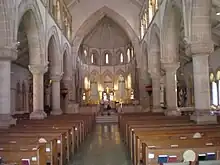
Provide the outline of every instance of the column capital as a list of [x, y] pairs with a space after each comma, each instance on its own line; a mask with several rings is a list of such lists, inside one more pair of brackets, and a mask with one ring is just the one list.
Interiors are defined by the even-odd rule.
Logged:
[[37, 64], [33, 64], [28, 66], [31, 73], [34, 74], [43, 74], [47, 72], [48, 68], [48, 66], [47, 65]]
[[51, 77], [50, 77], [52, 81], [57, 82], [61, 81], [63, 75], [63, 71], [62, 73], [51, 75]]
[[213, 44], [209, 44], [213, 41], [210, 41], [210, 43], [192, 43], [188, 49], [190, 49], [192, 56], [194, 55], [203, 54], [210, 54], [214, 51], [214, 47]]
[[63, 78], [63, 81], [71, 81], [72, 79], [72, 77], [70, 76], [63, 76], [62, 80]]
[[163, 64], [164, 68], [167, 72], [174, 72], [180, 67], [180, 63], [178, 62], [176, 63], [165, 63]]
[[152, 79], [160, 79], [160, 73], [156, 73], [150, 72], [151, 78]]
[[17, 52], [17, 47], [10, 46], [6, 46], [4, 47], [0, 47], [0, 60], [11, 60], [12, 61], [17, 59], [17, 55], [18, 51]]

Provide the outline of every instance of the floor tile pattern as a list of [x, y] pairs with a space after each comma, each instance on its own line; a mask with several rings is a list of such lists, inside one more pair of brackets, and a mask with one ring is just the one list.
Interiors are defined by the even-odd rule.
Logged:
[[132, 165], [129, 159], [128, 154], [128, 153], [125, 148], [123, 143], [120, 138], [120, 135], [118, 129], [118, 125], [116, 124], [97, 124], [94, 130], [94, 132], [89, 135], [84, 143], [81, 147], [77, 154], [73, 157], [73, 162], [69, 165]]

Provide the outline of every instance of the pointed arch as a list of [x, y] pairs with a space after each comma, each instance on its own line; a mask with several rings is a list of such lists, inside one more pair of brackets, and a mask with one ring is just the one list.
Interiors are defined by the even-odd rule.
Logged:
[[150, 35], [150, 39], [148, 49], [148, 70], [150, 73], [159, 74], [160, 72], [160, 44], [159, 33], [159, 29], [157, 25], [155, 23], [152, 27]]
[[71, 55], [70, 50], [69, 44], [67, 43], [66, 43], [63, 45], [62, 52], [61, 54], [64, 55], [65, 51], [68, 56], [70, 56]]
[[112, 57], [113, 57], [111, 52], [109, 50], [105, 50], [104, 52], [103, 50], [102, 57], [103, 57], [102, 60], [103, 58], [102, 64], [105, 65], [111, 65], [112, 63]]
[[96, 76], [99, 75], [99, 72], [96, 70], [91, 70], [93, 71], [89, 74]]
[[125, 73], [122, 69], [118, 69], [115, 74], [118, 76], [123, 75], [121, 76], [125, 77]]
[[[164, 13], [164, 17], [162, 19], [161, 38], [162, 42], [161, 47], [162, 45], [161, 61], [164, 63], [170, 63], [175, 62], [179, 59], [177, 59], [179, 43], [178, 40], [180, 39], [176, 36], [180, 36], [177, 34], [175, 34], [180, 32], [180, 26], [182, 13], [178, 6], [172, 1], [167, 1], [166, 4]], [[178, 29], [179, 29], [179, 31], [175, 30]]]
[[61, 54], [63, 58], [62, 61], [62, 67], [63, 75], [63, 79], [69, 78], [71, 77], [70, 73], [72, 72], [68, 71], [71, 69], [71, 55], [69, 45], [66, 43], [65, 43], [62, 50], [62, 54]]
[[125, 18], [124, 18], [119, 14], [113, 10], [105, 6], [101, 8], [94, 13], [84, 22], [76, 33], [75, 37], [73, 41], [73, 46], [74, 52], [78, 52], [79, 48], [81, 43], [84, 38], [97, 23], [99, 21], [105, 16], [107, 16], [117, 23], [117, 24], [123, 28], [134, 46], [138, 45], [139, 40], [138, 37], [132, 28], [126, 20]]
[[93, 70], [90, 74], [90, 78], [92, 82], [96, 82], [97, 81], [99, 77], [98, 78], [99, 74], [97, 70]]
[[118, 48], [116, 52], [115, 51], [116, 63], [115, 61], [116, 65], [118, 65], [123, 64], [125, 60], [125, 57], [123, 49], [125, 48]]
[[52, 35], [49, 40], [47, 50], [48, 53], [47, 60], [49, 62], [49, 66], [50, 72], [53, 76], [53, 74], [57, 75], [55, 74], [61, 74], [62, 68], [63, 63], [62, 65], [62, 63], [63, 61], [61, 57], [62, 57], [58, 49], [59, 49], [57, 43], [56, 39], [54, 35]]
[[106, 78], [104, 77], [108, 77], [107, 76], [112, 79], [113, 77], [113, 75], [111, 71], [107, 70], [102, 74], [104, 79]]
[[28, 21], [26, 21], [25, 25], [25, 29], [27, 33], [27, 36], [29, 43], [31, 49], [29, 50], [30, 52], [30, 64], [36, 63], [45, 64], [45, 58], [44, 47], [45, 43], [42, 39], [44, 35], [44, 26], [42, 18], [39, 7], [36, 1], [37, 0], [30, 1], [26, 0], [22, 0], [18, 7], [18, 20], [16, 26], [17, 31], [16, 31], [15, 35], [17, 39], [18, 30], [18, 28], [20, 24], [22, 20], [23, 22], [23, 16], [28, 13]]
[[[92, 64], [99, 65], [100, 63], [100, 61], [98, 60], [100, 60], [98, 51], [96, 49], [92, 49], [90, 53], [90, 61]], [[93, 64], [91, 60], [92, 57], [93, 54]]]
[[149, 43], [148, 45], [149, 51], [153, 48], [155, 48], [159, 50], [160, 50], [160, 30], [158, 26], [156, 25], [158, 24], [153, 24], [152, 29], [151, 27], [150, 35], [148, 43]]
[[56, 26], [52, 26], [48, 31], [47, 36], [47, 48], [49, 44], [49, 42], [52, 36], [54, 37], [56, 45], [57, 50], [58, 48], [58, 53], [61, 54], [61, 48], [60, 41], [58, 33], [57, 28]]

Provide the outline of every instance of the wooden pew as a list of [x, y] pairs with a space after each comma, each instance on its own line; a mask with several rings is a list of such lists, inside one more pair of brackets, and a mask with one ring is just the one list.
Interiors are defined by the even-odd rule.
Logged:
[[[176, 156], [177, 162], [182, 162], [183, 160], [183, 154], [186, 150], [191, 149], [195, 152], [198, 157], [198, 154], [211, 153], [216, 153], [216, 159], [219, 160], [220, 142], [219, 144], [220, 140], [219, 138], [214, 140], [195, 139], [185, 140], [186, 141], [179, 140], [175, 140], [153, 141], [155, 140], [148, 141], [144, 141], [142, 144], [142, 148], [144, 165], [153, 165], [158, 164], [158, 160], [157, 159], [159, 155], [161, 155]], [[152, 155], [154, 156], [150, 156], [150, 154]]]
[[57, 152], [56, 139], [51, 138], [47, 138], [47, 143], [41, 143], [37, 137], [12, 137], [8, 136], [6, 137], [2, 136], [4, 137], [0, 139], [0, 145], [2, 145], [4, 144], [8, 146], [17, 145], [22, 145], [24, 146], [28, 144], [37, 144], [39, 145], [46, 144], [46, 150], [47, 162], [51, 162], [50, 163], [55, 165], [57, 161]]
[[[159, 116], [155, 117], [156, 121], [151, 115], [151, 120], [148, 121], [149, 117], [143, 116], [141, 117], [137, 115], [132, 116], [134, 117], [130, 117], [126, 116], [121, 118], [120, 123], [120, 130], [123, 135], [124, 133], [125, 140], [130, 148], [132, 145], [136, 145], [138, 151], [139, 149], [135, 143], [138, 143], [134, 137], [135, 141], [132, 142], [130, 141], [134, 134], [137, 139], [147, 140], [156, 139], [156, 142], [161, 141], [162, 141], [163, 138], [169, 140], [173, 141], [174, 140], [181, 140], [180, 137], [182, 137], [185, 139], [189, 140], [190, 136], [192, 138], [193, 134], [197, 132], [201, 132], [203, 136], [202, 138], [208, 139], [212, 139], [219, 138], [219, 133], [215, 133], [217, 128], [211, 128], [214, 127], [218, 127], [219, 129], [219, 125], [212, 125], [206, 126], [202, 125], [198, 126], [189, 121], [187, 118], [180, 118], [181, 122], [178, 121], [179, 117], [176, 118], [176, 122], [175, 124], [175, 119], [163, 117]], [[136, 160], [135, 165], [139, 162]], [[136, 157], [141, 154], [137, 154], [139, 155], [135, 155]], [[158, 132], [153, 132], [156, 130]], [[185, 133], [183, 137], [183, 132]], [[194, 127], [193, 129], [191, 128]]]
[[[175, 128], [169, 127], [169, 129], [165, 130], [151, 129], [151, 128], [144, 130], [139, 130], [137, 127], [133, 132], [132, 130], [129, 139], [129, 149], [131, 153], [131, 156], [133, 159], [134, 155], [132, 155], [138, 151], [134, 150], [134, 145], [137, 145], [137, 141], [136, 143], [137, 138], [141, 136], [141, 137], [146, 139], [150, 138], [154, 139], [161, 140], [161, 138], [165, 138], [165, 137], [170, 139], [186, 139], [193, 138], [193, 136], [196, 132], [200, 132], [202, 135], [202, 137], [210, 138], [215, 137], [219, 137], [220, 133], [216, 132], [216, 128], [208, 127], [209, 126], [204, 126], [197, 129], [193, 129], [189, 127], [186, 127], [183, 131], [183, 129], [178, 129], [178, 127]], [[181, 128], [181, 126], [179, 127]]]
[[15, 163], [19, 165], [22, 165], [22, 159], [28, 159], [32, 165], [41, 165], [46, 164], [46, 145], [44, 144], [39, 145], [29, 144], [29, 145], [27, 144], [23, 145], [23, 146], [19, 144], [10, 144], [12, 145], [6, 144], [0, 144], [0, 155], [5, 163]]
[[[192, 135], [185, 138], [179, 138], [182, 137], [186, 137], [186, 134], [182, 132], [181, 134], [175, 133], [177, 134], [155, 134], [151, 135], [149, 134], [148, 136], [141, 134], [136, 133], [136, 137], [132, 144], [135, 144], [135, 147], [134, 145], [131, 147], [135, 149], [133, 151], [131, 150], [132, 153], [134, 158], [136, 158], [135, 162], [137, 162], [141, 160], [141, 146], [144, 141], [148, 141], [147, 142], [154, 140], [155, 141], [164, 141], [168, 140], [170, 141], [175, 140], [173, 141], [180, 140], [182, 141], [180, 142], [187, 142], [185, 141], [195, 139], [194, 137], [193, 139], [193, 134], [192, 132], [188, 135]], [[198, 140], [202, 139], [209, 140], [213, 141], [218, 140], [220, 139], [220, 133], [218, 132], [211, 132], [211, 134], [208, 133], [210, 132], [205, 132], [210, 135], [208, 136], [205, 135], [205, 134]]]
[[[48, 157], [48, 162], [57, 162], [58, 159], [60, 159], [60, 165], [62, 165], [64, 161], [65, 163], [64, 145], [65, 144], [63, 139], [65, 139], [65, 137], [64, 133], [54, 132], [48, 132], [47, 129], [44, 133], [44, 131], [34, 130], [36, 131], [30, 130], [25, 130], [27, 131], [19, 130], [21, 131], [16, 131], [8, 133], [9, 132], [5, 133], [1, 132], [1, 137], [5, 139], [10, 138], [26, 138], [37, 138], [38, 140], [43, 138], [44, 139], [48, 142], [46, 143], [49, 144], [50, 149], [52, 153], [51, 154], [51, 159], [49, 154]], [[60, 153], [60, 158], [58, 158], [58, 154]], [[53, 139], [55, 140], [50, 140]]]
[[[45, 122], [46, 123], [37, 122], [33, 121], [35, 122], [29, 121], [31, 122], [26, 122], [25, 125], [22, 125], [21, 123], [15, 127], [17, 128], [26, 129], [24, 128], [35, 129], [36, 126], [37, 127], [41, 129], [45, 129], [45, 128], [49, 129], [54, 128], [52, 129], [62, 130], [66, 130], [67, 147], [68, 151], [68, 158], [69, 156], [74, 154], [76, 148], [79, 147], [80, 141], [79, 135], [79, 131], [76, 130], [77, 127], [75, 126], [79, 126], [77, 124], [69, 123], [70, 122], [56, 124]], [[32, 128], [33, 126], [34, 128]]]
[[[6, 130], [0, 130], [2, 141], [0, 139], [0, 145], [4, 143], [8, 143], [8, 140], [15, 141], [17, 143], [12, 145], [14, 147], [19, 144], [24, 146], [28, 145], [27, 143], [38, 143], [37, 140], [42, 137], [47, 141], [46, 147], [45, 149], [46, 151], [49, 144], [51, 148], [51, 153], [44, 151], [46, 152], [46, 162], [50, 162], [51, 164], [58, 165], [57, 160], [59, 155], [55, 153], [60, 153], [60, 165], [68, 163], [65, 158], [69, 159], [71, 154], [72, 155], [74, 154], [70, 152], [72, 151], [74, 152], [74, 148], [76, 141], [79, 141], [78, 145], [84, 141], [86, 135], [92, 131], [95, 120], [95, 115], [80, 115], [71, 115], [51, 116], [46, 119], [42, 120], [35, 121], [37, 120], [29, 120], [23, 119], [19, 120], [18, 125], [13, 128]], [[10, 163], [16, 160], [13, 159], [7, 161]], [[54, 142], [54, 145], [51, 145], [50, 144], [50, 140]], [[6, 144], [5, 149], [8, 145], [12, 146], [9, 141], [9, 144]], [[26, 145], [22, 144], [26, 142]], [[12, 150], [14, 148], [9, 148]], [[61, 142], [58, 144], [56, 143]], [[42, 163], [45, 164], [47, 163]]]

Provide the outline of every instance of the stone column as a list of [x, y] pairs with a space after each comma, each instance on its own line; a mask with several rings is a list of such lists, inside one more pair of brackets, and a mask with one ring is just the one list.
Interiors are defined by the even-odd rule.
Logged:
[[16, 124], [16, 120], [12, 118], [11, 113], [11, 71], [11, 61], [16, 59], [17, 57], [17, 53], [16, 49], [12, 48], [0, 48], [0, 128], [8, 128], [10, 125], [15, 124]]
[[188, 87], [187, 85], [187, 107], [192, 107], [192, 98], [191, 87]]
[[195, 113], [190, 118], [200, 124], [203, 123], [217, 123], [217, 116], [210, 116], [210, 95], [209, 90], [210, 92], [209, 77], [209, 62], [208, 58], [209, 54], [213, 51], [214, 45], [213, 47], [211, 28], [211, 16], [212, 0], [197, 0], [193, 1], [192, 24], [192, 30], [191, 45], [190, 45], [193, 61], [194, 90], [195, 106]]
[[[147, 80], [147, 75], [144, 74], [147, 73], [139, 68], [136, 68], [132, 74], [132, 75], [136, 75], [132, 77], [132, 87], [134, 91], [135, 100], [139, 100], [140, 101], [139, 103], [141, 107], [141, 110], [146, 112], [149, 111], [150, 111], [150, 107], [149, 98], [150, 98], [147, 92], [145, 86], [147, 85], [146, 78]], [[135, 70], [137, 71], [135, 74]]]
[[46, 113], [44, 111], [44, 77], [43, 79], [44, 74], [48, 69], [48, 67], [44, 65], [38, 64], [34, 64], [36, 65], [29, 65], [29, 69], [33, 76], [33, 111], [30, 115], [30, 119], [43, 119], [47, 117]]
[[67, 101], [67, 105], [66, 108], [67, 106], [65, 113], [71, 114], [76, 113], [80, 112], [79, 111], [79, 105], [76, 101], [76, 94], [75, 79], [75, 71], [72, 71], [72, 75], [68, 77], [64, 77], [62, 81], [63, 81], [63, 82], [67, 89], [68, 87], [68, 96], [66, 96]]
[[208, 55], [209, 54], [205, 54], [201, 55], [202, 54], [198, 55], [193, 55], [193, 66], [194, 84], [194, 88], [195, 108], [195, 112], [191, 117], [191, 119], [195, 121], [199, 124], [204, 123], [217, 123], [217, 119], [216, 116], [211, 116], [210, 113], [210, 89], [209, 74]]
[[72, 82], [69, 83], [73, 84], [71, 86], [71, 91], [72, 89], [71, 94], [71, 100], [76, 101], [76, 85], [75, 80], [76, 82], [75, 78], [76, 80], [76, 74], [73, 70], [72, 79], [71, 78]]
[[151, 74], [152, 82], [152, 87], [153, 103], [153, 107], [152, 111], [155, 112], [163, 112], [163, 111], [160, 105], [160, 75]]
[[178, 111], [177, 102], [177, 81], [176, 72], [180, 65], [179, 63], [172, 63], [170, 64], [164, 64], [164, 66], [166, 73], [165, 77], [166, 85], [166, 98], [167, 108], [166, 115], [180, 115], [180, 112]]
[[61, 115], [63, 113], [60, 106], [60, 83], [62, 76], [62, 74], [58, 74], [60, 75], [53, 75], [51, 76], [52, 84], [52, 110], [51, 115]]
[[160, 106], [163, 107], [164, 107], [165, 103], [164, 94], [165, 92], [164, 87], [164, 83], [161, 83], [160, 86]]

